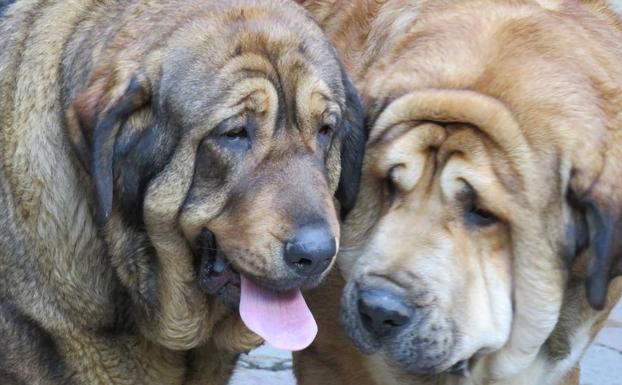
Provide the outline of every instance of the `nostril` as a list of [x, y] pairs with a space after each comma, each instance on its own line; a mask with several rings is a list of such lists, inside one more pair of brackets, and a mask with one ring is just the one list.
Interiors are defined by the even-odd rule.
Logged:
[[373, 323], [371, 316], [367, 315], [369, 314], [361, 313], [361, 320], [365, 328], [369, 328], [368, 329], [372, 327], [372, 323]]
[[397, 313], [393, 313], [392, 315], [391, 313], [391, 318], [384, 321], [384, 324], [389, 326], [392, 327], [397, 327], [402, 326], [408, 322], [409, 318], [401, 314]]
[[314, 263], [309, 259], [303, 258], [302, 257], [299, 261], [295, 262], [296, 264], [302, 266], [300, 267], [310, 266]]
[[284, 250], [284, 258], [286, 262], [294, 271], [303, 276], [310, 276], [320, 274], [327, 269], [336, 253], [336, 240], [328, 230], [327, 226], [318, 225], [306, 226], [298, 230], [294, 238], [286, 242]]
[[383, 337], [407, 324], [413, 317], [414, 311], [401, 297], [389, 292], [378, 290], [361, 290], [359, 294], [357, 305], [362, 325], [371, 333], [378, 337]]
[[385, 323], [384, 324], [389, 326], [392, 327], [399, 326], [403, 325], [403, 323], [393, 320], [387, 320], [383, 322]]

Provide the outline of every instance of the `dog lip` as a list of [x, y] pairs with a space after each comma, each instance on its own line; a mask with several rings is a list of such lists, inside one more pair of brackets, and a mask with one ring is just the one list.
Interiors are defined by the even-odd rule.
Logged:
[[216, 296], [235, 309], [239, 306], [241, 283], [241, 274], [259, 286], [276, 292], [285, 292], [297, 289], [308, 289], [316, 286], [320, 281], [322, 274], [302, 278], [298, 277], [276, 282], [272, 280], [237, 270], [219, 246], [214, 234], [205, 227], [194, 243], [194, 251], [197, 262], [197, 272], [199, 288], [208, 295]]
[[240, 275], [231, 264], [220, 247], [219, 247], [213, 234], [205, 228], [201, 233], [198, 239], [196, 252], [198, 259], [197, 276], [198, 274], [198, 284], [201, 290], [208, 294], [218, 297], [231, 307], [236, 308], [239, 306], [241, 280]]
[[219, 293], [224, 286], [229, 285], [240, 287], [240, 275], [231, 265], [227, 260], [222, 251], [217, 251], [215, 256], [211, 258], [209, 257], [202, 259], [199, 270], [200, 286], [209, 294], [215, 295]]

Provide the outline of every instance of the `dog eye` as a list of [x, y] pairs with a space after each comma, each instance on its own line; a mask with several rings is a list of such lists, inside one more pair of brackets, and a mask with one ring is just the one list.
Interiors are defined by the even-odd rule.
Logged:
[[334, 128], [332, 125], [328, 124], [323, 124], [318, 131], [319, 135], [325, 136], [329, 136], [330, 135], [334, 132]]
[[331, 140], [335, 131], [334, 125], [329, 123], [324, 123], [318, 128], [318, 133], [317, 140], [319, 144], [319, 148], [325, 152], [330, 145]]
[[481, 227], [486, 227], [495, 224], [500, 220], [496, 216], [489, 211], [481, 208], [475, 204], [472, 204], [466, 214], [466, 221], [471, 224]]
[[499, 222], [499, 218], [495, 216], [492, 212], [482, 208], [479, 204], [479, 198], [477, 193], [473, 186], [464, 179], [465, 188], [459, 196], [459, 199], [465, 207], [464, 213], [465, 217], [465, 222], [470, 225], [481, 227], [487, 227]]
[[240, 126], [226, 132], [224, 134], [225, 137], [232, 140], [236, 140], [247, 139], [249, 135], [248, 136], [248, 131], [246, 127], [244, 126]]
[[216, 141], [225, 148], [236, 151], [245, 151], [251, 148], [252, 131], [253, 127], [243, 123], [231, 124], [231, 128], [225, 126], [228, 124], [223, 124], [222, 127], [215, 134]]

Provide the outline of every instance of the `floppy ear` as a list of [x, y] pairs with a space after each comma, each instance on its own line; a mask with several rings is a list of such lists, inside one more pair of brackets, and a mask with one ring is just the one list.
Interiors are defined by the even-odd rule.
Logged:
[[578, 252], [587, 251], [587, 270], [585, 274], [585, 280], [587, 300], [594, 309], [603, 310], [606, 304], [608, 288], [610, 280], [617, 276], [622, 274], [622, 218], [612, 209], [598, 203], [590, 197], [575, 198], [576, 206], [581, 212], [584, 225], [580, 226], [585, 234], [583, 236], [579, 235], [578, 238], [584, 238], [584, 245], [578, 247]]
[[343, 116], [340, 131], [342, 136], [341, 153], [341, 174], [336, 196], [340, 203], [342, 220], [353, 207], [358, 192], [359, 186], [361, 169], [367, 135], [364, 123], [364, 116], [362, 107], [356, 90], [344, 70], [342, 68], [342, 75], [346, 96], [346, 106], [345, 115]]
[[150, 86], [146, 77], [139, 73], [134, 73], [124, 78], [114, 71], [92, 82], [87, 90], [78, 95], [67, 111], [67, 121], [69, 137], [80, 160], [91, 177], [95, 188], [97, 199], [97, 218], [100, 223], [105, 223], [109, 218], [112, 210], [114, 182], [113, 167], [113, 158], [115, 145], [120, 128], [133, 113], [146, 106], [150, 99]]

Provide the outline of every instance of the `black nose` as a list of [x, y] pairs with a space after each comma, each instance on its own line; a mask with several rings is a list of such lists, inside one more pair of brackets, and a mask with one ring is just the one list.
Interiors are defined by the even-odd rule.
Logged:
[[396, 330], [408, 323], [414, 315], [414, 310], [395, 294], [379, 290], [359, 290], [357, 305], [359, 313], [364, 326], [369, 332], [378, 337], [383, 337]]
[[284, 255], [286, 263], [302, 276], [311, 276], [319, 274], [326, 270], [336, 253], [336, 241], [326, 226], [319, 225], [302, 227], [298, 230], [294, 238], [286, 242], [285, 246]]

